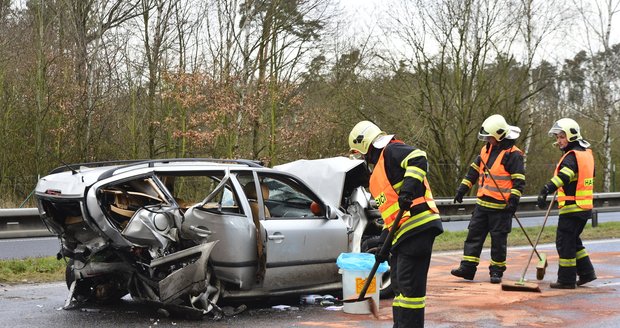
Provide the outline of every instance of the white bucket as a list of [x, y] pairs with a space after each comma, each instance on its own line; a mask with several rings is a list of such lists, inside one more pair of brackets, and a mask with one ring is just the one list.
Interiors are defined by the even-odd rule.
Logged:
[[[358, 299], [370, 271], [354, 271], [341, 269], [342, 274], [343, 296], [344, 300]], [[371, 297], [377, 310], [379, 309], [380, 291], [381, 278], [383, 273], [376, 273], [373, 280], [370, 284], [364, 297]], [[343, 302], [343, 312], [355, 314], [366, 314], [371, 313], [367, 304], [370, 302]]]

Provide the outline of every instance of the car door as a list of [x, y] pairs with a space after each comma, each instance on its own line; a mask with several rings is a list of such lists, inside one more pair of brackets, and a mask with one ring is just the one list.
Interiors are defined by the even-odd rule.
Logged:
[[[287, 175], [273, 174], [269, 175], [263, 174], [258, 176], [261, 186], [266, 186], [269, 191], [267, 196], [260, 200], [265, 204], [268, 215], [260, 221], [265, 237], [266, 268], [263, 287], [272, 291], [307, 287], [340, 281], [336, 260], [340, 253], [346, 252], [348, 243], [347, 226], [341, 218], [328, 219], [325, 214], [325, 205], [304, 185], [295, 179]], [[311, 207], [315, 209], [314, 214]]]

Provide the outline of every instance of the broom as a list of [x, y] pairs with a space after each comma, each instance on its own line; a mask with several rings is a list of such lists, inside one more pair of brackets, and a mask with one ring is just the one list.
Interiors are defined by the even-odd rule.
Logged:
[[[546, 269], [548, 265], [546, 254], [542, 253], [543, 254], [539, 253], [521, 222], [516, 213], [513, 213], [513, 216], [524, 234], [529, 243], [533, 248], [539, 260], [537, 264], [537, 272], [536, 276], [538, 280], [542, 280], [546, 272]], [[489, 170], [488, 166], [481, 157], [481, 163], [483, 164], [485, 172], [488, 174], [497, 189], [500, 190], [498, 184]], [[504, 201], [508, 204], [508, 200], [506, 198], [503, 193], [500, 193]]]
[[541, 292], [538, 284], [526, 282], [525, 279], [525, 275], [526, 273], [534, 253], [535, 247], [537, 246], [545, 226], [553, 204], [556, 198], [557, 190], [554, 194], [552, 199], [545, 214], [544, 220], [540, 231], [537, 237], [536, 242], [527, 262], [524, 270], [519, 281], [507, 281], [501, 284], [502, 290], [507, 291], [522, 291]]

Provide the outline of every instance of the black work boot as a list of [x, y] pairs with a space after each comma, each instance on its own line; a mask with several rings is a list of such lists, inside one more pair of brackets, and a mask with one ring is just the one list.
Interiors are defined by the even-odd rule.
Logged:
[[580, 286], [597, 279], [597, 278], [594, 272], [592, 272], [592, 273], [580, 276], [576, 283], [577, 286]]
[[490, 281], [491, 283], [496, 284], [501, 283], [502, 279], [502, 273], [498, 272], [490, 272]]
[[576, 287], [574, 283], [569, 283], [555, 282], [550, 284], [550, 288], [559, 289], [575, 289]]
[[473, 280], [473, 279], [475, 275], [475, 270], [469, 269], [462, 266], [460, 266], [456, 269], [452, 269], [451, 272], [452, 275], [463, 278], [467, 280]]

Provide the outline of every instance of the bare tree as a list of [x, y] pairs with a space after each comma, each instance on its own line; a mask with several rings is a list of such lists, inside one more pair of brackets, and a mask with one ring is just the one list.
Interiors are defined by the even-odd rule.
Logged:
[[84, 107], [84, 136], [82, 150], [87, 158], [94, 156], [90, 152], [91, 146], [92, 118], [96, 108], [98, 63], [101, 48], [102, 36], [106, 31], [118, 27], [128, 20], [138, 15], [137, 8], [138, 0], [127, 1], [123, 0], [62, 0], [69, 16], [69, 20], [73, 29], [72, 33], [76, 54], [76, 80], [84, 91], [85, 102]]
[[533, 134], [536, 129], [536, 123], [540, 121], [540, 117], [549, 110], [536, 108], [535, 101], [535, 95], [546, 85], [536, 82], [541, 78], [532, 75], [533, 66], [536, 55], [541, 45], [547, 38], [554, 37], [561, 37], [561, 34], [567, 30], [562, 27], [570, 25], [572, 14], [572, 10], [569, 9], [564, 1], [546, 0], [521, 0], [520, 16], [522, 19], [520, 26], [520, 32], [525, 44], [525, 56], [524, 65], [527, 69], [528, 87], [527, 93], [525, 94], [526, 102], [525, 110], [527, 119], [524, 142], [525, 163], [527, 166], [527, 155], [530, 151]]
[[620, 13], [620, 0], [596, 0], [593, 7], [591, 1], [575, 1], [575, 5], [579, 11], [585, 31], [589, 37], [587, 39], [591, 62], [589, 71], [592, 75], [591, 86], [593, 110], [586, 114], [602, 127], [602, 135], [603, 156], [605, 160], [603, 182], [603, 192], [609, 192], [611, 188], [612, 171], [613, 167], [612, 146], [614, 139], [611, 126], [618, 125], [619, 120], [617, 119], [620, 105], [620, 78], [617, 73], [620, 66], [620, 53], [617, 48], [613, 49], [609, 39], [613, 30], [618, 27], [613, 26], [614, 17]]

